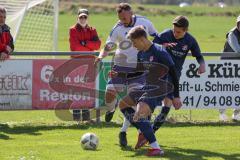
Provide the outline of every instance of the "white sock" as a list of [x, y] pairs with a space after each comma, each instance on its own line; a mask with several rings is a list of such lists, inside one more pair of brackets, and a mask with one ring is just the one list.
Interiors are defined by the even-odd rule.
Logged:
[[154, 142], [150, 144], [151, 148], [157, 149], [155, 148], [160, 149], [160, 147], [157, 141]]
[[141, 131], [142, 130], [138, 129], [138, 133], [141, 133]]
[[117, 99], [115, 98], [112, 102], [108, 103], [105, 103], [107, 107], [107, 110], [112, 112], [115, 111], [115, 106], [117, 105], [116, 102], [117, 104]]
[[130, 126], [131, 124], [125, 117], [124, 120], [121, 130], [121, 132], [127, 132], [127, 130]]

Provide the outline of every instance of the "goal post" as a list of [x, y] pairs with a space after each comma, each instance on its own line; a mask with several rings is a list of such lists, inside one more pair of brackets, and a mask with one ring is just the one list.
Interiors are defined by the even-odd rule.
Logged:
[[0, 0], [0, 4], [7, 9], [7, 15], [6, 24], [10, 26], [12, 35], [13, 35], [15, 46], [15, 51], [21, 52], [24, 51], [57, 51], [58, 31], [58, 18], [59, 4], [59, 0]]

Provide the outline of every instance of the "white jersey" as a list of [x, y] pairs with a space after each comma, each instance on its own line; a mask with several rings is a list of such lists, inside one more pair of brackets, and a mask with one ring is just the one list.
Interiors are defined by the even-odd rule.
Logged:
[[114, 60], [114, 64], [121, 66], [135, 68], [136, 66], [137, 60], [137, 56], [138, 50], [134, 47], [133, 46], [131, 42], [127, 37], [127, 35], [130, 29], [136, 26], [143, 26], [148, 34], [148, 35], [152, 36], [156, 36], [158, 34], [152, 23], [147, 19], [144, 17], [136, 15], [133, 15], [132, 20], [133, 18], [133, 24], [130, 26], [126, 27], [119, 21], [113, 28], [106, 42], [106, 44], [113, 43], [117, 45], [117, 48], [115, 54]]

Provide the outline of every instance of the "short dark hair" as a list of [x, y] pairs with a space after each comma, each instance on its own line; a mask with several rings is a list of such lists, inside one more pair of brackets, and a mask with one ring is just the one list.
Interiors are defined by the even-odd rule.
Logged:
[[131, 4], [125, 3], [122, 3], [118, 4], [118, 5], [116, 9], [117, 13], [121, 13], [123, 11], [131, 11], [132, 9], [130, 5]]
[[129, 32], [128, 31], [127, 38], [132, 39], [136, 39], [142, 37], [143, 37], [147, 38], [147, 34], [143, 26], [135, 26], [137, 27], [133, 27]]
[[189, 27], [189, 22], [187, 17], [181, 15], [179, 16], [178, 16], [174, 19], [172, 23], [173, 23], [173, 25], [177, 26], [175, 27], [180, 27], [186, 29]]

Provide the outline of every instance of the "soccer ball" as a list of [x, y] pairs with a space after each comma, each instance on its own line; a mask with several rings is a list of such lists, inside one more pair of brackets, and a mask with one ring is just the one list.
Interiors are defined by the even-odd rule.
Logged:
[[84, 134], [81, 138], [81, 141], [80, 142], [83, 149], [90, 150], [96, 150], [98, 146], [99, 142], [99, 140], [97, 136], [93, 133], [88, 133]]

